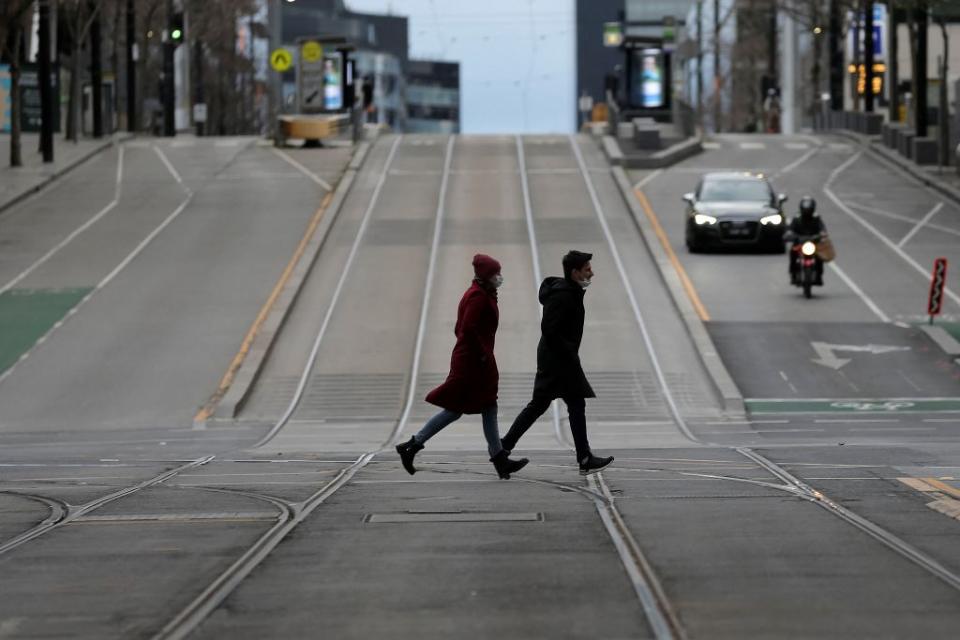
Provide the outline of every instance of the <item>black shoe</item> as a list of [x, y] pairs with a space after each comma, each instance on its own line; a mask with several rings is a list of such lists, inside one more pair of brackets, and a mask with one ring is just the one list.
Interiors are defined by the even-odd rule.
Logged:
[[580, 474], [584, 476], [590, 475], [599, 471], [608, 465], [614, 460], [613, 456], [601, 458], [590, 454], [590, 455], [582, 459], [579, 464]]
[[401, 458], [402, 465], [408, 473], [412, 475], [416, 473], [417, 469], [413, 465], [413, 461], [416, 453], [423, 449], [424, 445], [417, 442], [413, 436], [406, 442], [396, 445], [396, 449]]
[[816, 276], [813, 283], [816, 286], [823, 286], [823, 281], [822, 276]]
[[500, 442], [502, 448], [508, 455], [512, 453], [512, 448], [508, 448], [503, 438], [502, 439], [501, 437]]
[[497, 455], [490, 459], [494, 465], [498, 474], [501, 479], [510, 479], [512, 473], [519, 471], [528, 464], [529, 461], [526, 457], [518, 460], [511, 460], [506, 449], [502, 449]]

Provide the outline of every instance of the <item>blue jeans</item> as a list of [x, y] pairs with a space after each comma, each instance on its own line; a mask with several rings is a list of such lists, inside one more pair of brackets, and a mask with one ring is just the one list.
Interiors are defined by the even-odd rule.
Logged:
[[[502, 450], [498, 428], [497, 404], [494, 404], [481, 412], [484, 435], [488, 445], [488, 451], [492, 459]], [[431, 418], [414, 437], [418, 443], [424, 444], [443, 429], [460, 418], [463, 414], [443, 409]]]

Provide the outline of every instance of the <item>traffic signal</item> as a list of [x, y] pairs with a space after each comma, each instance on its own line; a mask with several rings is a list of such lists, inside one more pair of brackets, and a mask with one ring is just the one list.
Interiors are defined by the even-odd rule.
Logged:
[[176, 46], [182, 43], [184, 39], [184, 16], [183, 11], [172, 13], [170, 21], [170, 39], [174, 46]]

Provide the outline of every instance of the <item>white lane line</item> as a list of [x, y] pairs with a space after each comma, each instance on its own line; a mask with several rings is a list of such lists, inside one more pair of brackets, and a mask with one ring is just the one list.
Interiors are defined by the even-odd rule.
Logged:
[[154, 145], [154, 150], [166, 167], [170, 173], [181, 187], [188, 195], [192, 195], [191, 190], [187, 187], [179, 173], [159, 146]]
[[795, 386], [789, 379], [786, 373], [782, 369], [779, 373], [781, 377], [793, 392], [794, 394], [799, 395], [799, 391]]
[[[853, 208], [866, 213], [870, 213], [896, 220], [909, 223], [914, 223], [915, 219], [905, 215], [895, 213], [860, 203], [847, 201], [847, 204]], [[960, 230], [929, 222], [926, 226], [931, 229], [958, 236], [960, 236]]]
[[268, 443], [288, 422], [299, 405], [319, 350], [350, 273], [374, 210], [379, 202], [380, 195], [390, 171], [391, 166], [403, 136], [401, 135], [393, 141], [382, 169], [355, 236], [349, 253], [340, 270], [340, 276], [306, 362], [294, 393], [284, 413], [272, 427], [252, 448], [258, 448]]
[[890, 324], [891, 320], [870, 297], [866, 295], [858, 285], [833, 261], [829, 263], [830, 268], [837, 274], [852, 291], [858, 295], [861, 299], [882, 322]]
[[819, 151], [819, 149], [815, 147], [806, 152], [799, 158], [782, 169], [775, 173], [775, 177], [791, 172], [809, 159]]
[[689, 440], [698, 444], [703, 444], [690, 430], [678, 407], [672, 391], [666, 379], [660, 360], [644, 318], [612, 232], [607, 221], [594, 185], [586, 169], [586, 165], [575, 136], [570, 134], [569, 143], [573, 150], [582, 174], [594, 210], [605, 237], [622, 283], [625, 289], [634, 317], [639, 329], [661, 391], [680, 432]]
[[855, 423], [862, 424], [885, 423], [899, 423], [901, 419], [874, 419], [866, 418], [864, 419], [815, 419], [814, 423]]
[[271, 151], [277, 155], [282, 159], [296, 168], [301, 172], [323, 188], [328, 192], [333, 190], [332, 186], [318, 175], [290, 156], [285, 152], [274, 147], [271, 147]]
[[[925, 282], [929, 282], [930, 275], [929, 270], [925, 269], [910, 256], [900, 247], [888, 238], [873, 225], [846, 205], [833, 191], [831, 186], [835, 179], [847, 168], [865, 153], [861, 150], [838, 167], [832, 172], [823, 188], [824, 193], [842, 210], [873, 234], [898, 255], [909, 265], [915, 269], [923, 278]], [[946, 286], [943, 292], [960, 306], [960, 296]]]
[[929, 222], [931, 218], [943, 208], [944, 204], [943, 202], [938, 202], [902, 239], [896, 246], [902, 247], [924, 226]]
[[116, 207], [120, 200], [123, 175], [124, 146], [119, 146], [114, 196], [112, 200], [105, 207], [70, 234], [27, 268], [3, 286], [0, 290], [0, 295], [11, 289], [41, 266], [76, 238]]
[[[187, 196], [183, 202], [140, 243], [129, 254], [83, 298], [73, 307], [66, 314], [61, 320], [56, 323], [27, 350], [21, 355], [19, 359], [0, 375], [0, 383], [4, 382], [15, 371], [19, 364], [28, 359], [37, 347], [45, 342], [84, 306], [94, 295], [105, 287], [149, 245], [169, 224], [173, 222], [192, 201], [195, 194], [184, 185], [173, 167], [166, 161], [167, 165], [171, 172], [187, 192]], [[166, 157], [154, 146], [164, 161]]]
[[960, 423], [960, 419], [952, 418], [927, 418], [922, 420], [923, 422], [928, 423]]
[[897, 431], [937, 431], [936, 427], [851, 427], [848, 431], [857, 432], [861, 432], [876, 431], [880, 432]]
[[[540, 266], [540, 261], [532, 210], [532, 206], [522, 137], [516, 135], [515, 142], [517, 152], [518, 168], [520, 174], [526, 225], [531, 252], [531, 256], [534, 278], [534, 291], [538, 291], [543, 278]], [[561, 426], [559, 407], [559, 401], [555, 399], [552, 403], [552, 410], [554, 429], [554, 434], [559, 443], [568, 448], [572, 448], [572, 444], [566, 436]], [[543, 310], [542, 306], [538, 304], [538, 314], [542, 318]]]
[[704, 142], [700, 144], [704, 150], [717, 150], [721, 149], [721, 144], [717, 142]]
[[388, 445], [400, 439], [411, 413], [417, 388], [417, 383], [420, 372], [420, 366], [435, 273], [447, 196], [450, 172], [452, 164], [455, 136], [451, 135], [448, 139], [446, 148], [444, 165], [435, 217], [434, 233], [432, 240], [428, 266], [424, 288], [425, 293], [422, 302], [420, 313], [418, 331], [414, 349], [414, 358], [410, 369], [408, 393], [404, 410], [392, 434], [386, 443]]
[[740, 149], [745, 150], [758, 150], [766, 148], [766, 144], [762, 142], [741, 142], [739, 145]]
[[640, 180], [640, 181], [633, 185], [633, 190], [641, 190], [648, 184], [660, 175], [664, 171], [661, 169], [657, 169]]

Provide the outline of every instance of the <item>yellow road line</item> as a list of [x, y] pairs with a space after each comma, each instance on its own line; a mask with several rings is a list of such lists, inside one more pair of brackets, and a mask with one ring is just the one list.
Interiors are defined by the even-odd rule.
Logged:
[[695, 289], [692, 282], [686, 272], [672, 248], [660, 222], [644, 193], [639, 189], [634, 189], [634, 193], [643, 208], [671, 262], [677, 272], [682, 284], [698, 315], [702, 321], [709, 321], [710, 317]]
[[332, 198], [332, 192], [328, 192], [322, 200], [297, 248], [265, 303], [260, 310], [254, 322], [244, 338], [240, 348], [229, 366], [218, 387], [207, 402], [194, 417], [194, 423], [204, 423], [214, 412], [217, 406], [229, 389], [235, 377], [246, 357], [256, 336], [266, 319], [297, 264], [303, 255], [309, 242], [320, 223]]
[[928, 484], [928, 483], [921, 479], [910, 477], [902, 477], [898, 479], [900, 482], [917, 491], [928, 493], [936, 491], [936, 488]]
[[955, 498], [960, 498], [960, 490], [937, 479], [929, 477], [921, 479], [927, 484], [942, 492]]

